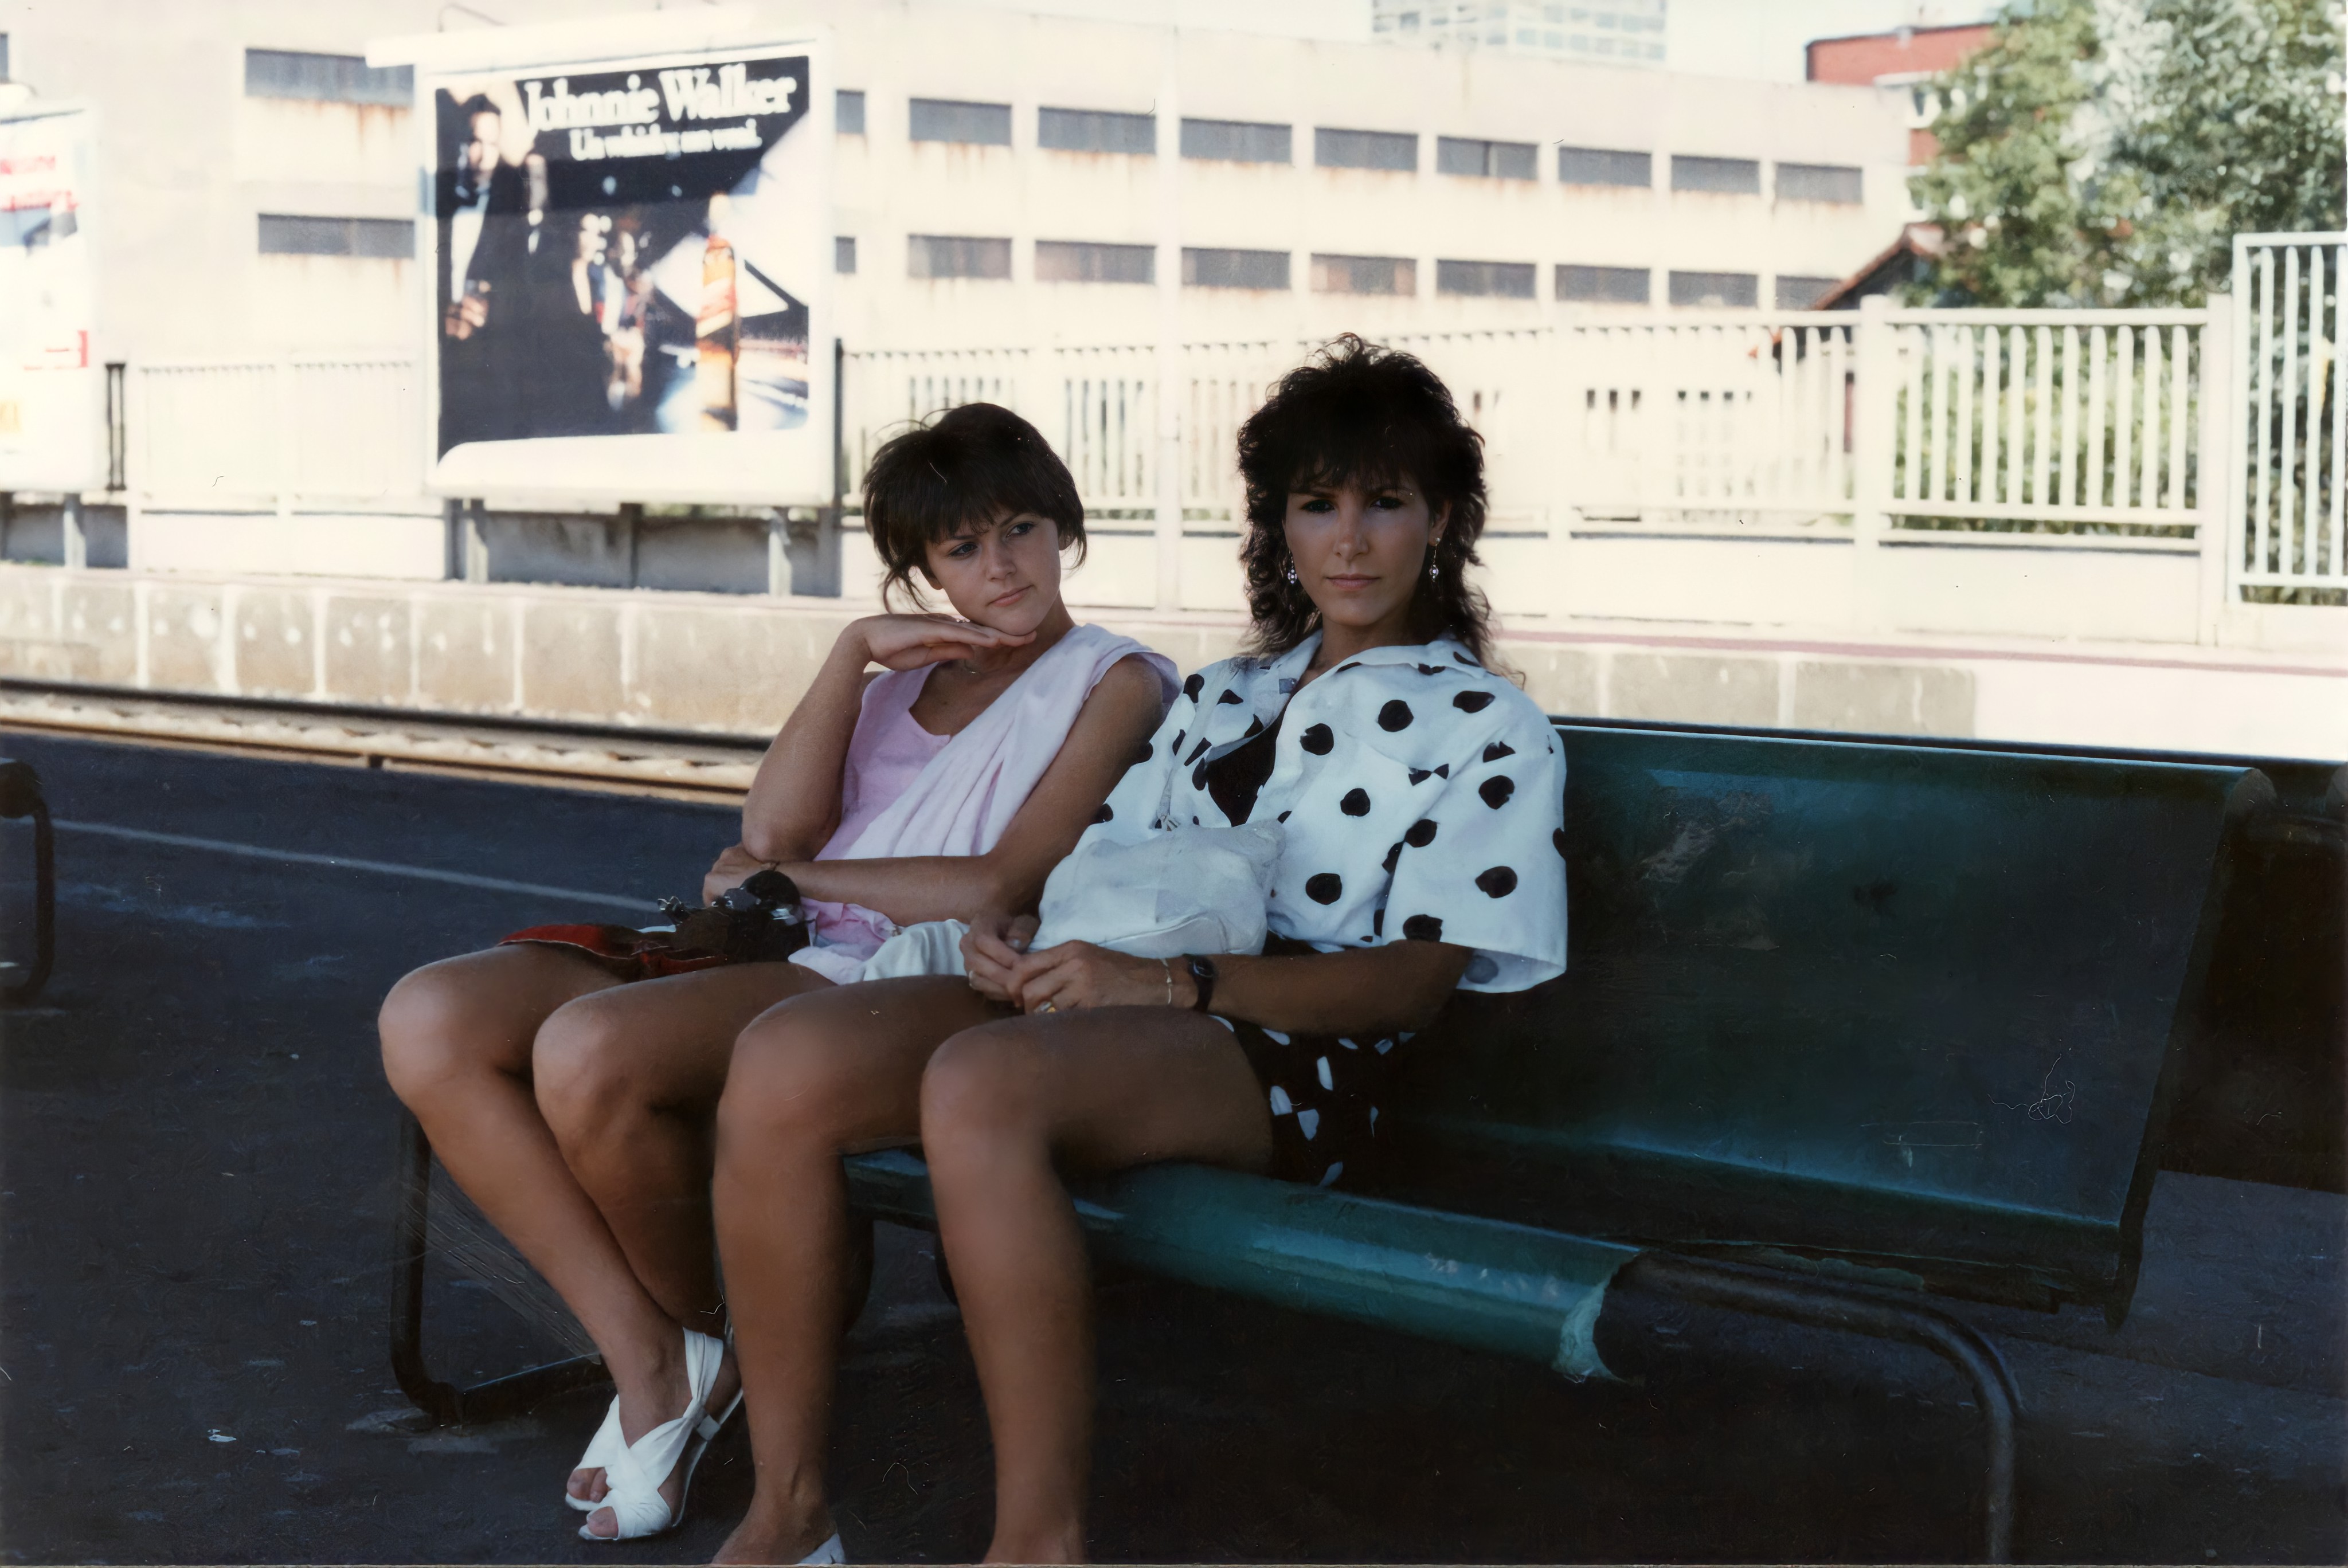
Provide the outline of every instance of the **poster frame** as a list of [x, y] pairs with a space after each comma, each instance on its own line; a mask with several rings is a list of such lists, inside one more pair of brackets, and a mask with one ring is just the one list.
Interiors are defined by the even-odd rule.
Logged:
[[[488, 499], [521, 507], [641, 504], [771, 507], [829, 505], [834, 488], [835, 331], [829, 248], [835, 224], [832, 183], [836, 127], [830, 27], [771, 20], [751, 7], [727, 5], [694, 15], [669, 11], [596, 21], [478, 29], [376, 41], [366, 50], [369, 64], [414, 66], [413, 159], [417, 188], [417, 241], [409, 311], [419, 330], [417, 415], [424, 493], [443, 499]], [[819, 231], [805, 301], [809, 319], [808, 419], [792, 432], [561, 436], [464, 444], [443, 456], [438, 449], [441, 399], [438, 279], [443, 261], [435, 201], [438, 167], [434, 93], [447, 79], [493, 74], [553, 74], [712, 64], [713, 57], [803, 53], [808, 58], [808, 108], [791, 133], [814, 135], [821, 144], [806, 204]]]
[[108, 333], [104, 308], [103, 259], [106, 216], [102, 187], [103, 114], [94, 100], [80, 97], [55, 98], [30, 96], [0, 110], [0, 126], [77, 115], [84, 118], [83, 138], [90, 152], [80, 181], [76, 231], [85, 237], [90, 287], [88, 362], [80, 370], [83, 425], [88, 435], [86, 464], [77, 469], [32, 473], [29, 482], [22, 482], [0, 465], [0, 489], [20, 496], [52, 494], [71, 497], [104, 493], [111, 472], [106, 397]]

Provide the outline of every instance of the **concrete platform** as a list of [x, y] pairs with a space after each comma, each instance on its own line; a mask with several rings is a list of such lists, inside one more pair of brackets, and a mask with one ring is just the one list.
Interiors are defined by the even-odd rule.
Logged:
[[[376, 999], [410, 966], [578, 909], [557, 897], [170, 845], [67, 827], [58, 834], [63, 915], [57, 977], [37, 1009], [0, 1017], [0, 1556], [10, 1562], [679, 1562], [705, 1560], [747, 1499], [747, 1448], [731, 1436], [711, 1456], [681, 1532], [619, 1552], [579, 1542], [555, 1491], [600, 1414], [600, 1397], [578, 1394], [494, 1428], [424, 1432], [401, 1415], [384, 1348], [393, 1117], [371, 1030]], [[1962, 1555], [1974, 1537], [1975, 1429], [1955, 1382], [1929, 1357], [1755, 1326], [1738, 1356], [1637, 1387], [1571, 1387], [1514, 1364], [1139, 1280], [1105, 1289], [1093, 1550], [1126, 1561], [1931, 1561]], [[2024, 1394], [2020, 1548], [2033, 1561], [2337, 1563], [2348, 1557], [2347, 1203], [2336, 1196], [2169, 1174], [2156, 1186], [2136, 1312], [2116, 1337], [2096, 1317], [1970, 1312], [2005, 1348]], [[732, 819], [705, 806], [0, 733], [0, 751], [36, 764], [61, 820], [623, 896], [687, 891]], [[843, 1359], [831, 1488], [853, 1553], [863, 1561], [947, 1561], [983, 1550], [992, 1512], [984, 1418], [954, 1311], [935, 1287], [923, 1235], [886, 1228], [874, 1293]], [[551, 1352], [485, 1290], [440, 1270], [428, 1286], [431, 1353], [451, 1373], [493, 1375]], [[21, 939], [20, 882], [0, 880], [0, 942]], [[0, 862], [22, 877], [21, 841], [6, 837]]]

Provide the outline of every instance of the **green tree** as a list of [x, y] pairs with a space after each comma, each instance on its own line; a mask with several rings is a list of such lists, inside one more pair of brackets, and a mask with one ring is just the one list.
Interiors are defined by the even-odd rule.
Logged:
[[2197, 303], [2228, 281], [2234, 232], [2339, 229], [2343, 226], [2340, 0], [2008, 0], [1991, 44], [1940, 80], [1939, 154], [1914, 185], [1919, 201], [1950, 242], [1913, 296], [1940, 302], [2019, 306]]
[[2343, 101], [2337, 83], [2343, 54], [2337, 0], [2148, 0], [2146, 9], [2154, 44], [2150, 64], [2131, 94], [2138, 108], [2110, 149], [2113, 165], [2131, 170], [2143, 202], [2128, 263], [2130, 303], [2196, 302], [2230, 283], [2231, 235], [2238, 232], [2339, 231], [2343, 224]]
[[2033, 8], [2011, 3], [1998, 19], [1992, 41], [1937, 82], [1942, 108], [1932, 128], [1939, 145], [1935, 159], [1914, 183], [1919, 203], [1947, 237], [1947, 247], [1916, 291], [1925, 302], [2025, 307], [2102, 303], [2104, 274], [2113, 270], [2132, 191], [2115, 192], [2095, 169], [2099, 102], [2110, 84], [2093, 0], [2045, 0]]

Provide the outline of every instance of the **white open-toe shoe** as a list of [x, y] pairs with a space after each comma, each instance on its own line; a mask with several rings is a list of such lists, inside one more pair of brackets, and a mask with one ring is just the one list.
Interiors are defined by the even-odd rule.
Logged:
[[849, 1563], [841, 1535], [836, 1531], [830, 1537], [807, 1555], [798, 1561], [802, 1568], [810, 1565], [842, 1565]]
[[[618, 1526], [613, 1535], [599, 1535], [582, 1523], [580, 1537], [592, 1542], [625, 1541], [660, 1534], [675, 1527], [682, 1518], [694, 1471], [709, 1443], [721, 1429], [723, 1419], [710, 1416], [705, 1406], [723, 1358], [725, 1346], [721, 1339], [684, 1329], [688, 1392], [686, 1409], [677, 1417], [656, 1427], [611, 1458], [604, 1467], [610, 1490], [601, 1501], [589, 1506], [590, 1512], [609, 1507]], [[681, 1471], [679, 1502], [673, 1512], [659, 1493], [659, 1487]], [[740, 1403], [738, 1394], [726, 1415]]]
[[[626, 1446], [621, 1426], [618, 1399], [615, 1394], [599, 1428], [573, 1470], [607, 1470]], [[569, 1491], [567, 1477], [563, 1499], [571, 1508], [584, 1512], [590, 1512], [604, 1505], [601, 1500], [589, 1500]]]

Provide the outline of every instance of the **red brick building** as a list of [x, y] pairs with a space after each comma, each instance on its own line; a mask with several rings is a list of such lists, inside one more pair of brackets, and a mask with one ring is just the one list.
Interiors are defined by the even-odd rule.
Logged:
[[1910, 164], [1919, 168], [1930, 161], [1937, 146], [1928, 128], [1938, 108], [1926, 84], [1930, 78], [1948, 70], [1989, 42], [1994, 31], [1989, 23], [1955, 26], [1902, 27], [1890, 32], [1813, 40], [1806, 47], [1806, 76], [1812, 82], [1910, 89]]

